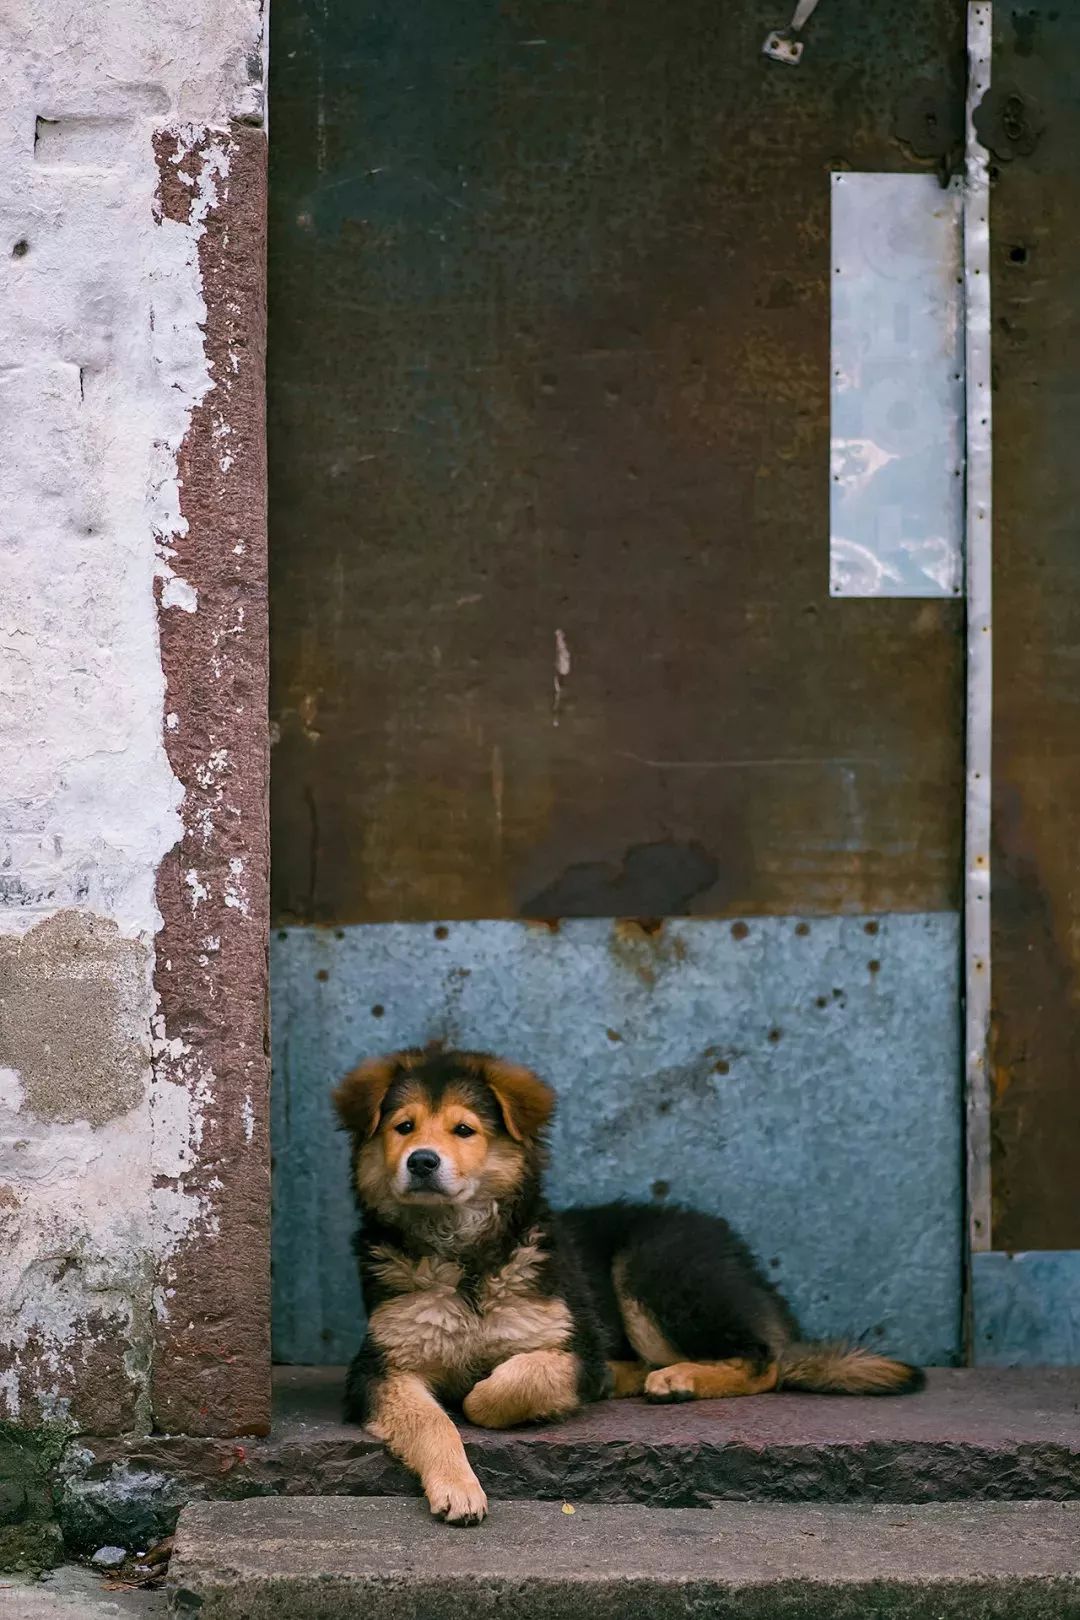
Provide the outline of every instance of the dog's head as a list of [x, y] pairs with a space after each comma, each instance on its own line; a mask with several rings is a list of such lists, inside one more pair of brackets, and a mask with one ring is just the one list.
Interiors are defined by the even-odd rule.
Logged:
[[384, 1212], [489, 1202], [510, 1196], [537, 1167], [543, 1131], [554, 1111], [554, 1093], [529, 1069], [480, 1053], [409, 1050], [366, 1061], [348, 1075], [333, 1094], [341, 1125], [352, 1135], [354, 1182], [363, 1206]]

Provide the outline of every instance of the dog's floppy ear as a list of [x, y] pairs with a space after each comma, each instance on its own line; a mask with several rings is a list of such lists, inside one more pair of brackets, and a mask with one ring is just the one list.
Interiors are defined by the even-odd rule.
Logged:
[[554, 1092], [534, 1073], [526, 1067], [495, 1059], [486, 1061], [483, 1068], [484, 1078], [499, 1103], [506, 1129], [515, 1140], [523, 1141], [535, 1139], [553, 1115], [556, 1100]]
[[395, 1074], [397, 1063], [391, 1056], [368, 1059], [350, 1072], [333, 1092], [332, 1100], [342, 1126], [349, 1131], [357, 1142], [363, 1142], [373, 1135], [378, 1125], [381, 1106]]

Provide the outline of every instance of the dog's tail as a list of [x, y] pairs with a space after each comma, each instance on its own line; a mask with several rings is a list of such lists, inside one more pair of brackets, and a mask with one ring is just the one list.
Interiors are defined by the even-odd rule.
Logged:
[[896, 1395], [917, 1391], [925, 1385], [925, 1375], [918, 1367], [841, 1342], [820, 1344], [791, 1343], [780, 1354], [778, 1387], [823, 1394]]

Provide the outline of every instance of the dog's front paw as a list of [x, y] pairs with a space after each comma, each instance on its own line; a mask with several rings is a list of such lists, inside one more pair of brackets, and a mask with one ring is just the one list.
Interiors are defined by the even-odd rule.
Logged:
[[432, 1514], [451, 1525], [462, 1527], [478, 1525], [487, 1514], [487, 1498], [474, 1474], [470, 1471], [459, 1475], [425, 1481], [425, 1492]]

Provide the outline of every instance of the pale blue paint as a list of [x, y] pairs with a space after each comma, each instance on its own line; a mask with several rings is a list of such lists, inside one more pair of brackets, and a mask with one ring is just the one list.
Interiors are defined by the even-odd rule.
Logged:
[[282, 1361], [335, 1362], [349, 1357], [359, 1340], [362, 1318], [349, 1244], [353, 1223], [344, 1140], [333, 1132], [328, 1096], [331, 1085], [361, 1057], [434, 1038], [491, 1049], [535, 1065], [560, 1092], [549, 1189], [556, 1204], [627, 1197], [682, 1200], [725, 1215], [744, 1231], [813, 1334], [847, 1333], [929, 1363], [953, 1362], [959, 1353], [962, 1216], [958, 918], [950, 913], [867, 918], [750, 919], [745, 939], [726, 921], [680, 918], [653, 935], [606, 920], [573, 920], [559, 928], [508, 921], [432, 925], [412, 924], [285, 930], [273, 939], [275, 1356]]
[[1080, 1366], [1080, 1250], [1009, 1252], [982, 1252], [972, 1256], [973, 1360], [977, 1365], [1016, 1366], [1063, 1365]]
[[830, 590], [835, 596], [959, 596], [963, 581], [965, 391], [962, 262], [962, 194], [957, 180], [944, 190], [933, 174], [840, 172], [831, 177], [831, 329]]

